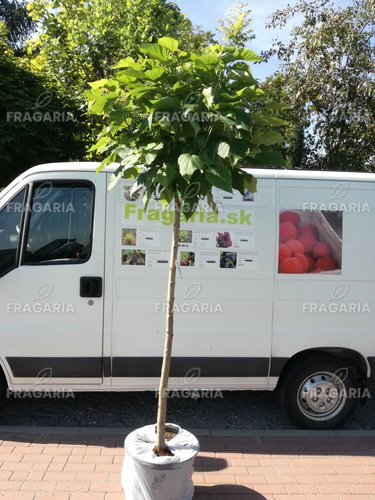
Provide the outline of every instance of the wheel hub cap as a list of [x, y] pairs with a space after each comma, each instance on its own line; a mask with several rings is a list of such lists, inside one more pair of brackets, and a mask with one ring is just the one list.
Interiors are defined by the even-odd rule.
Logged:
[[345, 387], [342, 380], [334, 374], [330, 373], [317, 373], [310, 376], [303, 381], [298, 392], [298, 406], [303, 413], [311, 419], [316, 420], [327, 420], [333, 418], [336, 414], [340, 412], [345, 402]]

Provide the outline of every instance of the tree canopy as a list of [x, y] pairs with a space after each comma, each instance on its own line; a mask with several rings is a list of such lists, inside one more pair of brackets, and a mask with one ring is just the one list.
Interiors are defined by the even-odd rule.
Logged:
[[[234, 189], [243, 190], [247, 175], [239, 169], [239, 165], [279, 165], [283, 163], [281, 155], [273, 150], [273, 145], [281, 143], [285, 139], [273, 128], [286, 123], [272, 115], [278, 103], [268, 98], [253, 77], [247, 61], [260, 61], [259, 57], [248, 49], [214, 45], [200, 51], [190, 52], [180, 49], [177, 40], [165, 36], [156, 43], [140, 45], [141, 55], [136, 59], [127, 56], [114, 66], [114, 76], [91, 83], [91, 90], [84, 93], [89, 102], [89, 112], [103, 117], [105, 125], [97, 143], [92, 149], [107, 155], [101, 167], [110, 162], [120, 162], [118, 177], [136, 177], [138, 182], [146, 185], [147, 199], [156, 194], [168, 204], [173, 198], [173, 193], [177, 190], [183, 202], [186, 187], [193, 181], [197, 187], [187, 206], [182, 205], [182, 210], [188, 218], [200, 197], [211, 197], [212, 185], [227, 191]], [[141, 164], [147, 169], [147, 173], [142, 173]]]

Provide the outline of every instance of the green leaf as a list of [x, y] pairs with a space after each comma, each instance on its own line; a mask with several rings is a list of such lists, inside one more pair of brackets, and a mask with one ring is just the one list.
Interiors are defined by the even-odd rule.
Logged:
[[213, 54], [201, 55], [192, 54], [192, 59], [198, 68], [201, 68], [206, 70], [212, 68], [218, 62], [218, 58], [217, 55]]
[[254, 85], [250, 86], [247, 86], [237, 91], [237, 93], [236, 93], [239, 97], [244, 98], [248, 100], [254, 100], [258, 98], [260, 96], [257, 92], [258, 88]]
[[149, 114], [147, 118], [147, 121], [149, 129], [151, 129], [153, 124], [153, 112]]
[[126, 179], [129, 178], [134, 178], [136, 177], [138, 173], [138, 169], [135, 167], [127, 167], [129, 168], [125, 168], [122, 172], [122, 177]]
[[230, 151], [230, 147], [228, 143], [224, 142], [220, 142], [218, 145], [217, 150], [217, 154], [224, 159], [228, 156]]
[[126, 84], [136, 82], [137, 80], [137, 78], [133, 76], [130, 76], [126, 73], [121, 71], [117, 73], [115, 77], [118, 82]]
[[90, 113], [100, 115], [103, 113], [105, 105], [106, 105], [107, 101], [106, 97], [104, 96], [101, 97], [95, 100], [95, 102], [91, 105], [89, 109]]
[[129, 77], [134, 78], [140, 80], [144, 80], [145, 78], [145, 74], [143, 71], [132, 69], [134, 68], [130, 68], [117, 73], [117, 80], [119, 76], [124, 77]]
[[94, 101], [102, 95], [102, 91], [99, 89], [90, 89], [83, 92], [83, 96], [86, 97], [89, 102], [93, 102]]
[[94, 89], [103, 87], [104, 86], [108, 83], [108, 79], [102, 79], [94, 82], [91, 82], [89, 83], [90, 87]]
[[212, 87], [208, 87], [203, 90], [202, 93], [204, 96], [204, 101], [206, 104], [208, 109], [213, 108], [214, 98], [212, 91]]
[[139, 46], [140, 51], [145, 54], [149, 56], [150, 58], [159, 60], [160, 61], [164, 62], [168, 61], [169, 58], [167, 50], [163, 47], [161, 45], [152, 43], [147, 43], [149, 44], [143, 44]]
[[116, 175], [114, 174], [111, 175], [110, 180], [108, 187], [108, 191], [112, 190], [115, 186], [119, 180], [120, 179], [122, 178], [122, 174], [120, 173]]
[[201, 128], [198, 122], [194, 120], [189, 120], [187, 123], [188, 127], [189, 125], [193, 131], [193, 135], [196, 136], [197, 136], [201, 129]]
[[147, 153], [145, 156], [145, 165], [151, 165], [158, 156], [158, 154], [152, 153]]
[[229, 128], [235, 125], [236, 123], [237, 122], [221, 114], [217, 113], [215, 116], [215, 121], [223, 123], [226, 127], [227, 128]]
[[117, 157], [116, 153], [114, 152], [112, 152], [107, 158], [103, 160], [99, 166], [97, 167], [96, 172], [98, 173], [102, 170], [108, 165], [116, 161]]
[[251, 192], [255, 193], [257, 189], [257, 179], [252, 175], [247, 172], [244, 172], [244, 185], [245, 189]]
[[179, 166], [181, 175], [186, 178], [189, 179], [195, 171], [204, 167], [204, 163], [198, 155], [191, 155], [190, 153], [186, 153], [179, 156], [178, 161]]
[[280, 134], [271, 130], [265, 129], [256, 129], [254, 133], [251, 141], [253, 144], [268, 145], [278, 144], [283, 143], [285, 142], [285, 138]]
[[257, 55], [256, 53], [251, 50], [247, 48], [240, 48], [238, 52], [238, 59], [244, 60], [250, 62], [261, 62], [262, 58]]
[[163, 68], [155, 68], [153, 69], [144, 71], [146, 72], [144, 73], [147, 78], [153, 81], [157, 81], [158, 80], [162, 77], [166, 70]]
[[249, 165], [262, 167], [267, 166], [271, 167], [280, 166], [285, 166], [285, 160], [282, 155], [278, 152], [266, 150], [252, 158], [249, 158], [248, 161]]
[[129, 94], [139, 98], [144, 97], [148, 94], [154, 94], [158, 89], [157, 87], [151, 86], [141, 85], [143, 86], [138, 86], [134, 88], [128, 90]]
[[177, 51], [178, 49], [179, 44], [178, 41], [170, 37], [163, 37], [158, 39], [157, 43], [163, 47], [173, 52]]
[[228, 167], [217, 165], [210, 168], [205, 172], [205, 176], [208, 181], [214, 186], [225, 191], [232, 193], [232, 178], [231, 173]]
[[267, 108], [271, 110], [280, 110], [293, 109], [293, 106], [284, 102], [280, 102], [273, 100], [269, 100], [271, 101], [267, 101], [266, 104]]
[[105, 148], [106, 145], [110, 142], [110, 138], [107, 136], [102, 136], [97, 142], [97, 143], [92, 146], [88, 149], [89, 152], [96, 151], [96, 150], [100, 151]]
[[250, 71], [246, 71], [237, 69], [231, 69], [230, 67], [229, 72], [230, 74], [232, 79], [239, 81], [243, 84], [246, 83], [250, 86], [251, 86], [257, 83]]
[[212, 191], [209, 191], [207, 194], [207, 198], [208, 204], [212, 210], [216, 213], [217, 213], [217, 206], [213, 198]]
[[164, 165], [161, 171], [159, 171], [155, 178], [156, 182], [160, 182], [160, 184], [166, 188], [172, 184], [176, 178], [178, 173], [178, 169], [175, 166], [167, 164], [168, 165]]
[[181, 211], [185, 219], [187, 222], [196, 211], [199, 199], [197, 197], [186, 200], [182, 200], [182, 202]]
[[232, 183], [233, 189], [237, 190], [242, 194], [244, 194], [245, 188], [244, 183], [245, 185], [244, 171], [240, 169], [234, 168], [232, 174]]
[[169, 187], [165, 187], [160, 193], [160, 198], [162, 205], [164, 211], [168, 204], [170, 204], [173, 199], [173, 190], [168, 188]]
[[269, 113], [263, 113], [265, 112], [261, 113], [255, 113], [251, 115], [251, 119], [258, 125], [280, 126], [284, 126], [289, 124], [285, 121], [280, 118]]
[[252, 192], [256, 192], [256, 180], [254, 176], [242, 169], [234, 169], [232, 174], [233, 188], [237, 190], [242, 194], [244, 194], [246, 190]]
[[173, 112], [178, 111], [180, 104], [180, 102], [178, 98], [174, 97], [164, 97], [158, 100], [152, 100], [151, 103], [153, 104], [154, 110], [159, 111], [166, 111]]
[[125, 166], [127, 168], [131, 166], [137, 165], [139, 163], [140, 153], [136, 153], [132, 150], [129, 151], [131, 151], [130, 154], [124, 157], [121, 162], [121, 165]]
[[164, 148], [164, 144], [162, 143], [150, 143], [146, 145], [145, 148], [146, 151], [159, 151], [163, 149]]
[[135, 62], [133, 58], [129, 56], [127, 57], [122, 59], [112, 66], [113, 69], [128, 67], [132, 66]]

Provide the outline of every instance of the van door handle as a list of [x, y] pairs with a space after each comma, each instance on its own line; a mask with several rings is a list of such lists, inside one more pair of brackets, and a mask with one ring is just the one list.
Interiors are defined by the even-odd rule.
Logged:
[[80, 297], [102, 297], [102, 277], [80, 277]]

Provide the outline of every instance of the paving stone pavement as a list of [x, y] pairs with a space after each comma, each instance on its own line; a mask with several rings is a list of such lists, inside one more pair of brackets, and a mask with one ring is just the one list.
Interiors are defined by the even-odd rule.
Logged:
[[[375, 500], [375, 431], [312, 432], [306, 431], [212, 431], [203, 429], [192, 431], [199, 438], [201, 449], [194, 466], [195, 500], [289, 499], [294, 500], [318, 498], [330, 500], [359, 499]], [[43, 500], [47, 499], [64, 500], [124, 500], [120, 483], [120, 473], [123, 456], [123, 440], [130, 429], [54, 428], [8, 427], [3, 425], [0, 430], [0, 499]]]

